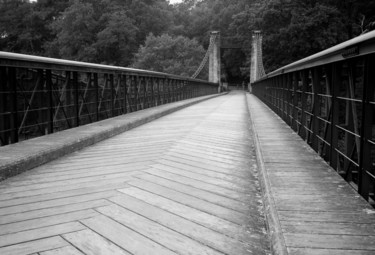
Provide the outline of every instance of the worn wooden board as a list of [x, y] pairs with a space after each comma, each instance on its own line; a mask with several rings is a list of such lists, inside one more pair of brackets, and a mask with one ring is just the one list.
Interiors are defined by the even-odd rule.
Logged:
[[231, 210], [200, 199], [168, 188], [145, 181], [133, 181], [129, 183], [130, 185], [157, 195], [185, 205], [202, 211], [219, 217], [234, 223], [241, 225], [246, 223], [247, 219], [245, 215], [236, 211]]
[[51, 237], [37, 240], [28, 242], [19, 243], [17, 244], [4, 247], [0, 247], [0, 254], [5, 255], [23, 255], [32, 254], [32, 253], [55, 249], [68, 246], [69, 244], [64, 240], [60, 237], [56, 236], [55, 237]]
[[106, 239], [92, 231], [88, 229], [83, 230], [75, 232], [62, 235], [64, 239], [82, 251], [87, 255], [115, 254], [118, 255], [128, 255], [130, 254], [116, 245]]
[[65, 246], [65, 247], [54, 249], [38, 253], [40, 254], [38, 255], [83, 255], [83, 253], [82, 253], [78, 250], [72, 246]]
[[15, 233], [6, 234], [1, 236], [0, 241], [0, 247], [12, 245], [25, 242], [44, 238], [48, 237], [81, 230], [85, 229], [85, 227], [77, 222], [71, 222], [67, 223], [64, 223], [51, 226], [34, 229], [22, 231]]
[[89, 219], [80, 221], [86, 226], [117, 245], [124, 249], [124, 250], [133, 254], [167, 254], [177, 254], [153, 241], [138, 233], [107, 217], [103, 216], [99, 216]]
[[253, 205], [256, 206], [261, 206], [259, 201], [251, 201], [254, 203], [246, 203], [242, 202], [222, 196], [218, 195], [214, 193], [199, 189], [193, 187], [179, 183], [174, 182], [164, 178], [162, 178], [148, 174], [143, 174], [138, 176], [137, 175], [137, 179], [145, 180], [149, 182], [157, 184], [161, 186], [166, 187], [191, 196], [196, 197], [214, 204], [216, 204], [245, 214], [249, 212], [249, 207]]
[[144, 217], [118, 206], [112, 206], [106, 207], [99, 208], [99, 212], [113, 219], [131, 229], [139, 233], [177, 253], [186, 255], [193, 254], [199, 255], [203, 254], [210, 255], [217, 255], [222, 253], [215, 250], [181, 234], [159, 224]]

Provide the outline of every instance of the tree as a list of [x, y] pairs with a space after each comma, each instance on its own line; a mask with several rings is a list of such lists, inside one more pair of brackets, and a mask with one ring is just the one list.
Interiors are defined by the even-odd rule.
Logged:
[[195, 72], [203, 58], [205, 51], [201, 45], [195, 39], [191, 39], [181, 36], [174, 37], [167, 34], [164, 34], [160, 36], [155, 36], [151, 33], [146, 39], [144, 46], [141, 46], [135, 56], [133, 67], [148, 70], [158, 71], [173, 74], [185, 76], [190, 76]]
[[52, 25], [52, 28], [56, 34], [56, 39], [48, 44], [47, 47], [49, 55], [56, 56], [57, 53], [60, 58], [91, 62], [95, 62], [96, 49], [92, 45], [96, 39], [95, 37], [98, 24], [97, 22], [98, 18], [95, 15], [94, 8], [91, 3], [84, 3], [77, 0], [64, 11]]
[[95, 48], [97, 56], [96, 57], [98, 62], [105, 64], [108, 64], [124, 66], [130, 65], [132, 58], [131, 58], [133, 51], [137, 48], [136, 41], [136, 34], [138, 31], [137, 27], [134, 24], [134, 20], [128, 17], [125, 11], [121, 10], [110, 14], [105, 26], [102, 30], [97, 33], [96, 37], [96, 41], [93, 45], [93, 48]]
[[237, 33], [242, 34], [249, 30], [262, 30], [264, 36], [263, 41], [263, 58], [266, 72], [268, 72], [295, 61], [330, 47], [343, 41], [349, 39], [345, 32], [345, 28], [342, 22], [341, 14], [338, 9], [330, 5], [321, 3], [323, 0], [271, 0], [266, 2], [257, 2], [252, 6], [236, 16], [232, 27], [237, 27]]

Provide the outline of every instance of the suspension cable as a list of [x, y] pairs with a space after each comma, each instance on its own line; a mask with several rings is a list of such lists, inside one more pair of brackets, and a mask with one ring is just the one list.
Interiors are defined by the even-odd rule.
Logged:
[[195, 72], [191, 77], [191, 78], [195, 78], [199, 75], [203, 68], [206, 64], [209, 57], [210, 52], [214, 49], [213, 48], [217, 35], [216, 34], [213, 36], [211, 36], [210, 41], [210, 43], [203, 59], [199, 66]]

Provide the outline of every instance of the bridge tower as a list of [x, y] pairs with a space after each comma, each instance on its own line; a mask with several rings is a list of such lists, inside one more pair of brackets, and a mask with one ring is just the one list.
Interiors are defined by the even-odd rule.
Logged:
[[249, 90], [251, 93], [251, 84], [255, 82], [257, 80], [265, 76], [264, 65], [263, 67], [262, 48], [262, 35], [261, 31], [254, 31], [252, 37], [251, 61], [250, 72], [250, 79]]
[[[210, 45], [212, 42], [212, 50], [210, 50], [209, 55], [209, 82], [218, 83], [220, 83], [221, 73], [220, 52], [220, 32], [218, 31], [212, 31], [210, 35]], [[220, 90], [220, 86], [219, 84], [219, 88]]]

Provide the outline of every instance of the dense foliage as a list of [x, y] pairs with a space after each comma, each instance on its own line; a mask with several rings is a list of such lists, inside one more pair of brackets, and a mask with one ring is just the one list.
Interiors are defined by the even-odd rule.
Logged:
[[130, 66], [185, 75], [191, 75], [198, 66], [208, 45], [209, 32], [215, 30], [220, 31], [224, 41], [228, 37], [236, 37], [242, 46], [242, 50], [226, 50], [222, 52], [223, 73], [230, 79], [237, 78], [242, 79], [248, 76], [250, 52], [250, 38], [252, 30], [262, 30], [264, 35], [263, 53], [266, 71], [270, 71], [281, 66], [319, 51], [356, 36], [370, 29], [368, 25], [375, 21], [375, 1], [371, 0], [197, 0], [185, 0], [180, 4], [172, 5], [166, 0], [40, 0], [31, 2], [26, 0], [0, 0], [0, 50], [116, 65]]
[[173, 37], [166, 34], [159, 36], [155, 36], [151, 33], [146, 39], [145, 45], [140, 47], [139, 51], [135, 55], [135, 61], [133, 65], [136, 68], [155, 71], [162, 71], [168, 73], [186, 76], [191, 76], [199, 65], [202, 57], [205, 53], [205, 51], [201, 45], [194, 39], [191, 40], [182, 36]]

